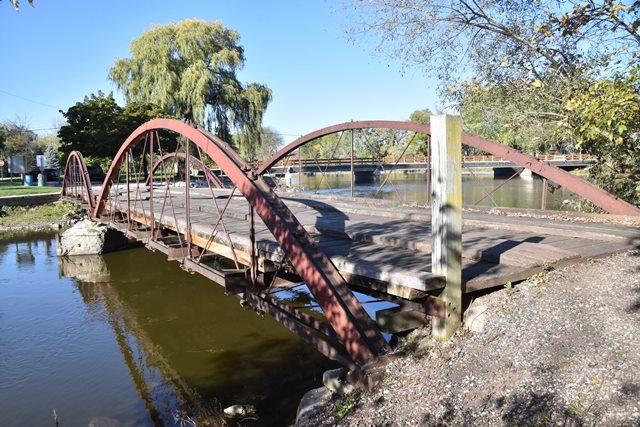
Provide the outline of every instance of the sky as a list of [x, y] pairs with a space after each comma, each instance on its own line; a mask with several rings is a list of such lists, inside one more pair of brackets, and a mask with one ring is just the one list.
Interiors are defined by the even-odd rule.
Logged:
[[243, 83], [255, 82], [267, 85], [274, 94], [262, 123], [281, 133], [287, 142], [320, 128], [345, 121], [378, 119], [407, 120], [413, 110], [427, 108], [437, 110], [436, 82], [427, 78], [424, 70], [403, 66], [399, 61], [376, 52], [376, 40], [362, 38], [355, 41], [348, 40], [346, 32], [351, 14], [345, 7], [346, 0], [269, 0], [200, 1], [130, 0], [93, 1], [81, 0], [34, 0], [34, 8], [23, 0], [17, 13], [8, 0], [0, 0], [0, 38], [2, 45], [0, 68], [0, 122], [13, 121], [24, 124], [41, 135], [53, 132], [65, 120], [58, 110], [66, 110], [92, 93], [113, 91], [120, 104], [124, 102], [115, 85], [107, 79], [108, 71], [117, 59], [129, 56], [130, 42], [152, 27], [191, 18], [216, 21], [239, 32], [241, 45], [245, 48], [245, 65], [238, 75]]

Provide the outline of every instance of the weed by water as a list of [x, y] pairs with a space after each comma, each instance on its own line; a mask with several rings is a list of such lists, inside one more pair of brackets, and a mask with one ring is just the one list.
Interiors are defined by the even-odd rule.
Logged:
[[346, 396], [341, 399], [334, 404], [334, 415], [339, 419], [343, 418], [358, 404], [360, 397], [356, 394], [353, 394]]

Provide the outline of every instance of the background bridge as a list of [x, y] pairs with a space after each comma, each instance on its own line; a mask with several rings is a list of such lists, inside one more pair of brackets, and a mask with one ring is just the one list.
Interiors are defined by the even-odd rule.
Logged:
[[[327, 356], [357, 371], [391, 350], [365, 308], [373, 301], [392, 301], [392, 312], [423, 320], [427, 314], [441, 319], [447, 316], [446, 302], [438, 296], [446, 284], [441, 275], [432, 272], [432, 212], [428, 208], [403, 206], [380, 200], [363, 200], [274, 191], [261, 176], [295, 150], [321, 136], [337, 132], [350, 133], [353, 147], [357, 129], [395, 129], [406, 133], [409, 146], [417, 133], [430, 134], [430, 127], [402, 122], [348, 122], [301, 137], [255, 170], [222, 141], [210, 133], [175, 120], [156, 119], [138, 128], [125, 142], [114, 159], [104, 182], [93, 188], [80, 153], [70, 155], [64, 178], [63, 196], [86, 205], [95, 220], [101, 220], [180, 262], [186, 270], [197, 272], [226, 287], [228, 293], [239, 295], [244, 303], [261, 312], [267, 312]], [[640, 245], [639, 229], [629, 226], [567, 222], [551, 219], [490, 215], [484, 212], [470, 211], [464, 213], [462, 228], [462, 291], [467, 293], [527, 278], [552, 264], [566, 264]], [[588, 197], [597, 204], [619, 214], [637, 215], [639, 210], [569, 174], [509, 148], [465, 134], [461, 141], [501, 156]], [[175, 174], [176, 164], [182, 162], [181, 170], [203, 169], [204, 188], [195, 188]], [[208, 170], [221, 169], [230, 181], [229, 189]], [[160, 138], [165, 129], [177, 134], [177, 145]], [[386, 171], [395, 169], [386, 165], [377, 159], [376, 163]], [[378, 315], [387, 320], [389, 310]], [[353, 290], [369, 296], [356, 297]], [[390, 185], [387, 178], [380, 185]]]

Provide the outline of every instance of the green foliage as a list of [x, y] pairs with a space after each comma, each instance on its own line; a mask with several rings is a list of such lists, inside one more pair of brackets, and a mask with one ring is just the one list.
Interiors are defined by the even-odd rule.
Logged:
[[516, 288], [511, 281], [509, 281], [504, 285], [507, 290], [509, 294], [514, 294], [520, 291]]
[[360, 19], [351, 34], [365, 33], [380, 37], [382, 48], [410, 63], [424, 66], [440, 80], [442, 96], [460, 110], [466, 130], [531, 153], [550, 150], [569, 151], [580, 149], [596, 156], [600, 163], [591, 169], [591, 178], [600, 186], [631, 203], [640, 205], [639, 136], [639, 92], [637, 63], [640, 56], [640, 2], [626, 2], [611, 0], [579, 0], [567, 7], [566, 2], [517, 0], [511, 1], [488, 0], [480, 2], [437, 0], [380, 0], [375, 2], [353, 0]]
[[4, 138], [1, 154], [2, 158], [8, 158], [11, 156], [25, 156], [26, 162], [27, 172], [35, 166], [35, 156], [41, 152], [38, 146], [38, 137], [34, 132], [28, 129], [26, 125], [13, 122], [4, 123], [3, 129], [0, 129], [0, 138]]
[[359, 402], [359, 396], [356, 394], [352, 394], [342, 398], [342, 399], [334, 404], [334, 413], [337, 418], [340, 419], [344, 418]]
[[451, 94], [457, 98], [466, 131], [488, 138], [529, 153], [547, 152], [551, 150], [570, 151], [575, 148], [556, 133], [558, 123], [565, 119], [563, 103], [571, 88], [565, 84], [564, 80], [550, 77], [543, 82], [537, 79], [510, 81], [497, 84], [489, 83], [482, 85], [475, 80], [464, 82]]
[[597, 157], [598, 163], [590, 169], [590, 178], [599, 186], [633, 204], [640, 206], [640, 163], [638, 159], [640, 155], [640, 67], [634, 67], [630, 72], [616, 75], [610, 78], [585, 83], [584, 89], [566, 102], [567, 114], [560, 131], [575, 141], [577, 146]]
[[131, 57], [118, 60], [109, 72], [109, 77], [122, 91], [127, 101], [144, 101], [159, 105], [165, 113], [178, 116], [186, 120], [211, 129], [225, 141], [231, 142], [234, 129], [241, 154], [250, 159], [255, 158], [259, 143], [262, 118], [271, 97], [271, 91], [264, 85], [254, 83], [244, 86], [237, 78], [236, 74], [242, 67], [245, 61], [243, 48], [238, 44], [239, 36], [236, 31], [223, 27], [220, 22], [208, 22], [189, 18], [178, 23], [153, 27], [131, 43]]
[[153, 118], [166, 116], [156, 105], [140, 102], [131, 102], [124, 109], [116, 103], [111, 92], [106, 96], [101, 92], [84, 97], [84, 102], [78, 102], [63, 113], [67, 121], [58, 132], [60, 140], [60, 151], [66, 156], [72, 151], [77, 150], [87, 157], [92, 157], [112, 159], [126, 139], [138, 126]]
[[[428, 149], [429, 136], [422, 134], [418, 134], [415, 141], [413, 143], [413, 148], [408, 149], [406, 155], [421, 155], [425, 156], [429, 154]], [[416, 110], [412, 112], [409, 118], [410, 121], [415, 123], [426, 124], [426, 125], [430, 124], [432, 113], [429, 109], [422, 109], [420, 110]]]
[[70, 213], [79, 214], [79, 208], [72, 204], [64, 202], [57, 202], [52, 204], [29, 207], [4, 207], [3, 210], [6, 216], [0, 217], [0, 225], [13, 227], [37, 223], [41, 223], [48, 224], [53, 221], [58, 221], [63, 219]]

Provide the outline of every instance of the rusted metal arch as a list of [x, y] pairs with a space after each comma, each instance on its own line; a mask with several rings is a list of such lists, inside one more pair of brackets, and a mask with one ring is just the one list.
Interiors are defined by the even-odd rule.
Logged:
[[[549, 165], [517, 150], [487, 139], [467, 133], [462, 133], [462, 143], [508, 160], [564, 187], [612, 214], [640, 216], [640, 209], [616, 197], [583, 179], [569, 173], [557, 167]], [[298, 138], [280, 150], [258, 167], [258, 173], [263, 174], [276, 163], [295, 150], [311, 141], [327, 135], [348, 130], [371, 128], [378, 128], [402, 130], [426, 134], [430, 134], [430, 125], [409, 122], [393, 121], [379, 121], [359, 121], [347, 122], [320, 129]]]
[[[216, 188], [225, 188], [225, 187], [218, 177], [198, 158], [191, 155], [189, 157], [189, 164], [195, 164], [198, 168], [204, 172], [210, 182], [212, 182]], [[172, 152], [164, 155], [154, 163], [146, 182], [147, 186], [151, 178], [159, 167], [164, 164], [165, 161], [171, 159], [176, 158], [186, 159], [186, 154], [183, 152]]]
[[93, 211], [93, 217], [98, 218], [104, 208], [112, 184], [119, 173], [127, 152], [145, 139], [146, 135], [158, 130], [170, 130], [183, 136], [194, 143], [212, 159], [216, 162], [248, 201], [251, 207], [260, 217], [271, 232], [299, 275], [305, 282], [355, 364], [363, 366], [369, 361], [388, 353], [390, 349], [377, 327], [354, 296], [338, 270], [324, 253], [320, 250], [304, 228], [281, 200], [268, 185], [260, 175], [225, 142], [203, 129], [198, 129], [178, 120], [170, 119], [154, 119], [138, 127], [125, 141], [114, 158]]
[[[68, 194], [68, 188], [80, 184], [83, 190], [83, 201], [87, 203], [91, 212], [95, 207], [95, 198], [93, 193], [89, 174], [82, 154], [78, 151], [72, 151], [67, 159], [61, 191], [61, 195], [64, 197], [71, 197], [72, 195]], [[77, 178], [79, 174], [80, 178], [78, 181], [73, 183], [71, 182], [72, 178]]]

